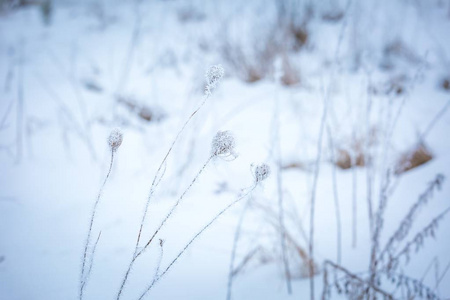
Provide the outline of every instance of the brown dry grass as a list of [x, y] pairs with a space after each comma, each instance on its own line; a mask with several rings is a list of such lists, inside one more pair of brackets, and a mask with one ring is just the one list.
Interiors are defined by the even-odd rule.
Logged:
[[419, 143], [418, 145], [407, 151], [401, 155], [395, 168], [395, 174], [398, 175], [420, 166], [428, 162], [433, 159], [433, 155], [429, 149], [428, 149], [424, 143]]

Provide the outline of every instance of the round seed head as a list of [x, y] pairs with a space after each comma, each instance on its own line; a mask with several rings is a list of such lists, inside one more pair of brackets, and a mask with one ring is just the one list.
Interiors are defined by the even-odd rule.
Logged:
[[220, 81], [224, 74], [224, 70], [222, 66], [220, 64], [218, 65], [214, 65], [210, 67], [207, 71], [205, 76], [206, 78], [207, 86], [207, 90], [209, 90], [215, 88], [218, 82]]
[[235, 141], [234, 137], [233, 137], [229, 131], [219, 131], [215, 136], [212, 141], [211, 148], [211, 155], [214, 156], [227, 156], [234, 155]]
[[270, 168], [267, 164], [263, 163], [261, 164], [256, 166], [254, 170], [254, 175], [256, 183], [258, 183], [266, 179], [270, 174]]
[[116, 128], [112, 130], [108, 138], [108, 143], [112, 151], [115, 152], [119, 147], [122, 143], [123, 139], [123, 134], [119, 128]]

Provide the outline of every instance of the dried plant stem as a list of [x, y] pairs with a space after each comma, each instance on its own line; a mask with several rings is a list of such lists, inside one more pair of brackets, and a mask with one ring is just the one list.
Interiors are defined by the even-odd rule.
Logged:
[[83, 281], [82, 285], [82, 289], [84, 289], [84, 285], [87, 283], [87, 279], [90, 275], [94, 260], [94, 256], [99, 240], [101, 236], [101, 231], [100, 231], [96, 241], [92, 249], [90, 256], [89, 262], [89, 266], [87, 270], [87, 274], [84, 281]]
[[389, 175], [389, 171], [386, 176], [386, 179], [380, 188], [380, 196], [379, 205], [377, 211], [375, 215], [375, 219], [373, 235], [371, 237], [372, 242], [371, 249], [371, 255], [370, 259], [371, 263], [370, 268], [370, 284], [375, 285], [377, 269], [377, 254], [379, 250], [379, 238], [382, 230], [383, 224], [383, 217], [387, 202], [388, 199], [387, 192], [390, 182]]
[[168, 158], [174, 146], [185, 129], [188, 124], [191, 120], [204, 105], [212, 93], [206, 93], [203, 98], [201, 103], [191, 114], [178, 132], [160, 164], [154, 177], [152, 182], [147, 200], [142, 218], [133, 256], [135, 256], [137, 253], [142, 232], [145, 220], [147, 216], [150, 202], [155, 190], [162, 178], [164, 174], [161, 174], [164, 165], [165, 165]]
[[[426, 226], [419, 232], [415, 235], [413, 239], [406, 244], [402, 249], [402, 250], [398, 252], [393, 259], [394, 260], [398, 260], [401, 256], [406, 255], [408, 254], [410, 250], [413, 245], [416, 245], [417, 249], [421, 245], [423, 237], [425, 237], [436, 228], [437, 224], [444, 218], [444, 216], [450, 212], [450, 207], [446, 209], [438, 215]], [[432, 236], [435, 233], [431, 233]]]
[[332, 136], [331, 131], [329, 126], [327, 126], [327, 131], [329, 139], [329, 144], [332, 157], [332, 172], [333, 190], [334, 200], [336, 219], [337, 242], [337, 264], [341, 264], [342, 249], [341, 224], [340, 206], [339, 201], [337, 183], [336, 165], [336, 161], [334, 145]]
[[[376, 284], [377, 270], [377, 256], [380, 248], [379, 244], [380, 234], [381, 234], [384, 222], [383, 218], [389, 197], [390, 178], [391, 179], [389, 167], [386, 166], [389, 152], [389, 147], [392, 136], [388, 134], [388, 130], [386, 130], [384, 137], [384, 143], [380, 169], [381, 169], [380, 174], [382, 174], [380, 181], [378, 207], [374, 215], [373, 225], [372, 225], [370, 267], [370, 282], [374, 285]], [[392, 116], [391, 112], [392, 102], [392, 96], [389, 100], [389, 106], [386, 119], [385, 124], [389, 126]], [[385, 171], [387, 175], [383, 176]], [[381, 109], [380, 114], [381, 116]]]
[[[371, 239], [371, 249], [373, 250], [375, 246], [375, 242], [372, 238], [374, 235], [373, 205], [373, 201], [372, 197], [374, 180], [374, 170], [372, 152], [371, 154], [370, 135], [371, 137], [370, 119], [372, 108], [372, 96], [369, 91], [367, 98], [366, 109], [366, 134], [365, 153], [367, 157], [365, 165], [366, 165], [366, 195], [368, 212], [369, 226], [369, 232]], [[373, 276], [372, 276], [375, 272], [375, 260], [372, 254], [370, 260], [369, 266], [369, 270], [371, 275], [370, 285], [374, 285]], [[368, 86], [371, 87], [371, 75], [369, 71], [367, 71], [368, 82]], [[370, 294], [367, 299], [372, 299]]]
[[275, 123], [275, 139], [274, 143], [275, 145], [275, 150], [277, 165], [277, 171], [276, 175], [277, 185], [278, 209], [278, 218], [280, 238], [281, 251], [285, 276], [286, 278], [286, 284], [288, 295], [292, 293], [291, 281], [288, 261], [286, 251], [286, 233], [284, 221], [284, 210], [283, 206], [284, 202], [283, 188], [282, 167], [282, 158], [280, 143], [281, 145], [280, 128], [280, 105], [279, 100], [275, 99], [274, 121]]
[[[368, 285], [369, 288], [375, 292], [380, 294], [384, 296], [386, 300], [387, 299], [394, 299], [393, 295], [390, 294], [382, 290], [376, 286], [367, 281], [353, 273], [343, 267], [328, 260], [326, 260], [324, 264], [326, 268], [326, 265], [330, 265], [331, 267], [344, 273], [345, 275], [353, 280], [360, 282], [361, 284]], [[326, 297], [323, 293], [322, 298], [322, 299], [326, 299]], [[325, 274], [324, 272], [324, 278], [325, 276], [326, 272]]]
[[[357, 185], [356, 160], [357, 160], [355, 151], [353, 151], [352, 160], [353, 160], [352, 165], [352, 247], [355, 248], [357, 247]], [[355, 136], [355, 132], [353, 129], [353, 142], [355, 143], [356, 140]]]
[[[90, 220], [88, 233], [85, 244], [83, 257], [82, 268], [80, 276], [80, 300], [83, 296], [84, 288], [86, 284], [85, 280], [88, 278], [91, 268], [89, 268], [86, 274], [86, 266], [87, 254], [92, 232], [93, 224], [97, 212], [97, 208], [105, 186], [107, 181], [109, 177], [113, 166], [114, 158], [114, 151], [111, 151], [111, 158], [108, 172], [98, 194], [92, 211]], [[91, 255], [94, 256], [95, 247], [100, 237], [100, 234], [99, 236], [93, 250]]]
[[178, 199], [164, 219], [163, 219], [158, 227], [154, 232], [152, 236], [148, 241], [146, 245], [139, 251], [135, 250], [133, 257], [129, 264], [126, 272], [123, 279], [116, 298], [117, 300], [120, 299], [132, 267], [137, 259], [149, 246], [155, 237], [166, 222], [167, 221], [183, 199], [186, 194], [190, 189], [210, 162], [214, 156], [210, 156], [196, 175], [189, 185]]
[[443, 115], [445, 115], [445, 114], [447, 110], [450, 106], [450, 99], [444, 106], [435, 116], [424, 131], [418, 140], [422, 142], [431, 131], [436, 124]]
[[255, 248], [247, 254], [237, 266], [233, 269], [232, 274], [234, 276], [235, 276], [241, 272], [244, 268], [250, 261], [255, 255], [255, 254], [262, 249], [260, 248], [262, 247], [258, 246]]
[[156, 283], [167, 273], [174, 264], [194, 241], [209, 227], [223, 214], [232, 207], [243, 199], [250, 195], [257, 186], [256, 182], [249, 190], [227, 206], [223, 209], [203, 227], [185, 246], [172, 261], [160, 275], [151, 283], [140, 297], [139, 300], [143, 299], [145, 296]]
[[438, 288], [440, 284], [449, 270], [450, 270], [450, 262], [449, 262], [442, 273], [438, 278], [436, 282], [436, 284], [434, 288], [434, 292], [435, 292], [439, 293]]
[[130, 41], [125, 59], [121, 76], [119, 81], [117, 85], [117, 93], [121, 91], [125, 86], [126, 88], [127, 81], [130, 76], [129, 75], [131, 69], [136, 47], [138, 44], [141, 34], [142, 15], [140, 11], [140, 3], [136, 0], [134, 7], [134, 17], [135, 21]]
[[77, 79], [74, 73], [75, 59], [76, 50], [72, 49], [71, 63], [72, 65], [72, 71], [68, 72], [65, 69], [63, 64], [54, 51], [48, 48], [48, 54], [51, 61], [55, 66], [60, 71], [62, 76], [66, 77], [72, 89], [78, 105], [81, 117], [81, 124], [80, 128], [82, 128], [82, 139], [84, 140], [93, 160], [96, 161], [97, 159], [96, 153], [92, 142], [91, 125], [89, 120], [85, 101], [81, 91], [77, 82]]
[[278, 205], [278, 222], [280, 226], [280, 240], [282, 253], [282, 257], [284, 270], [285, 275], [288, 294], [292, 294], [291, 279], [287, 257], [286, 250], [286, 232], [284, 222], [283, 194], [282, 185], [283, 187], [282, 181], [281, 158], [277, 168], [277, 183]]
[[23, 138], [24, 124], [23, 118], [24, 112], [24, 59], [25, 61], [24, 52], [24, 42], [23, 39], [20, 43], [20, 62], [18, 66], [18, 90], [16, 114], [16, 142], [17, 146], [16, 153], [16, 163], [19, 163], [21, 161], [23, 154], [23, 144], [24, 136]]
[[426, 65], [425, 60], [418, 68], [415, 73], [408, 87], [405, 88], [405, 92], [402, 97], [402, 100], [396, 113], [393, 119], [392, 124], [389, 125], [390, 131], [388, 134], [388, 141], [392, 140], [392, 137], [394, 133], [398, 122], [401, 116], [407, 100], [413, 89], [415, 84], [419, 81], [422, 72], [426, 67]]
[[35, 70], [34, 69], [33, 74], [35, 78], [39, 83], [42, 88], [46, 91], [50, 99], [52, 99], [56, 104], [61, 114], [64, 115], [71, 124], [74, 130], [79, 136], [87, 145], [88, 143], [81, 127], [78, 123], [72, 112], [62, 99], [51, 86], [46, 79], [47, 78]]
[[155, 231], [154, 233], [145, 246], [142, 250], [138, 252], [138, 255], [145, 251], [146, 249], [150, 244], [154, 238], [158, 233], [162, 227], [172, 214], [178, 206], [180, 202], [184, 199], [184, 197], [186, 194], [197, 180], [202, 173], [210, 162], [214, 156], [210, 156], [196, 175], [189, 185], [182, 194], [174, 205]]
[[[117, 299], [119, 299], [133, 264], [136, 259], [142, 252], [151, 243], [157, 232], [152, 236], [147, 244], [142, 251], [138, 251], [144, 224], [148, 214], [149, 205], [156, 188], [162, 179], [165, 173], [163, 168], [166, 164], [167, 160], [175, 145], [181, 135], [185, 129], [192, 119], [203, 106], [212, 94], [209, 89], [204, 95], [201, 103], [191, 114], [178, 132], [161, 162], [156, 172], [152, 182], [145, 206], [143, 215], [141, 220], [137, 238], [133, 255], [118, 293]], [[208, 163], [211, 159], [209, 157]], [[204, 167], [200, 172], [203, 171]], [[194, 180], [195, 181], [199, 174]], [[177, 203], [181, 200], [180, 198]], [[192, 181], [191, 185], [194, 183]], [[188, 191], [186, 189], [185, 193]], [[163, 225], [161, 223], [160, 227]], [[182, 196], [184, 196], [184, 192]]]
[[315, 206], [315, 202], [319, 171], [320, 171], [320, 164], [322, 148], [322, 138], [323, 136], [327, 113], [327, 101], [325, 98], [324, 105], [319, 132], [317, 148], [317, 155], [315, 165], [313, 184], [311, 196], [310, 211], [310, 223], [309, 246], [309, 258], [310, 260], [308, 266], [309, 266], [310, 286], [310, 299], [314, 300], [314, 274], [315, 270], [314, 265], [314, 228]]
[[328, 276], [328, 271], [326, 267], [326, 262], [324, 263], [323, 278], [323, 284], [321, 300], [326, 300], [327, 298], [328, 291], [329, 287]]
[[155, 281], [159, 274], [160, 269], [162, 260], [164, 253], [164, 249], [163, 245], [164, 241], [160, 239], [160, 250], [158, 259], [154, 274], [153, 278], [152, 283]]
[[[366, 109], [366, 147], [365, 152], [367, 157], [366, 162], [366, 175], [367, 195], [368, 215], [369, 219], [370, 233], [371, 237], [373, 233], [373, 215], [372, 192], [373, 179], [372, 168], [372, 160], [370, 148], [370, 116], [372, 108], [372, 99], [369, 93], [368, 97]], [[370, 85], [370, 77], [369, 75], [369, 87]]]
[[230, 263], [228, 279], [227, 292], [227, 300], [231, 300], [232, 288], [232, 286], [234, 274], [233, 269], [234, 271], [234, 265], [236, 253], [238, 242], [240, 236], [243, 220], [250, 203], [250, 199], [248, 200], [247, 200], [244, 208], [240, 216], [236, 229], [234, 237], [231, 256]]
[[11, 112], [13, 107], [14, 101], [15, 100], [11, 100], [6, 108], [5, 113], [1, 119], [0, 120], [0, 130], [2, 130], [4, 128], [9, 115]]
[[384, 248], [380, 253], [377, 260], [378, 261], [382, 259], [384, 255], [393, 250], [394, 245], [395, 241], [400, 242], [406, 237], [409, 232], [411, 228], [412, 222], [414, 218], [417, 214], [422, 206], [426, 204], [431, 197], [434, 190], [440, 188], [441, 185], [444, 179], [443, 175], [437, 174], [435, 179], [431, 182], [427, 188], [419, 197], [419, 198], [410, 209], [405, 217], [404, 217], [399, 226], [392, 236], [389, 239]]
[[438, 257], [436, 255], [431, 261], [424, 272], [420, 280], [421, 283], [423, 283], [423, 282], [431, 269], [434, 265], [437, 270], [439, 265]]

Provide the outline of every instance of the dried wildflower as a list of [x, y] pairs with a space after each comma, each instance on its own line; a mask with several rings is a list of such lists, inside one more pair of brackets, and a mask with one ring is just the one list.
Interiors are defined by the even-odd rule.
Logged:
[[216, 87], [216, 86], [223, 76], [224, 75], [224, 71], [223, 67], [219, 64], [220, 65], [214, 65], [210, 67], [207, 71], [205, 75], [207, 84], [206, 88], [207, 92], [208, 92]]
[[211, 148], [211, 155], [214, 156], [222, 156], [226, 157], [231, 155], [235, 156], [234, 150], [235, 146], [235, 140], [234, 138], [229, 131], [219, 131], [215, 136], [212, 141]]
[[263, 163], [264, 164], [257, 165], [254, 169], [254, 174], [255, 182], [258, 183], [266, 179], [270, 174], [270, 168], [267, 164]]
[[114, 152], [118, 149], [121, 144], [123, 140], [123, 135], [122, 131], [118, 128], [116, 128], [112, 130], [108, 138], [108, 143], [112, 151]]

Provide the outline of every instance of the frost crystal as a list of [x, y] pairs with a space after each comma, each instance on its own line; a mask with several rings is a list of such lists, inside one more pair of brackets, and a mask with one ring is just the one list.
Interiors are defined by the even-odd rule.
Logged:
[[114, 152], [118, 149], [121, 144], [123, 140], [123, 134], [119, 128], [116, 128], [112, 130], [108, 138], [108, 143], [112, 151]]
[[254, 171], [254, 174], [256, 183], [258, 183], [266, 179], [270, 174], [270, 167], [266, 164], [262, 163], [264, 164], [257, 165]]
[[218, 65], [214, 65], [209, 68], [206, 73], [205, 78], [206, 76], [207, 86], [206, 88], [208, 92], [209, 91], [214, 88], [215, 88], [218, 82], [220, 81], [224, 74], [224, 70], [222, 66], [220, 64]]
[[219, 131], [215, 136], [212, 141], [211, 148], [211, 155], [214, 156], [227, 156], [234, 155], [235, 140], [234, 138], [229, 131]]

